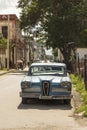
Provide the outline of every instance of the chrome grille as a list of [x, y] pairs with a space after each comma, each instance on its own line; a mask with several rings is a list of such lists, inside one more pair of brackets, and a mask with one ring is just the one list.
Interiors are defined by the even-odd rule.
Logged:
[[50, 91], [50, 86], [49, 82], [45, 81], [44, 81], [42, 86], [43, 90], [43, 94], [44, 96], [48, 96]]

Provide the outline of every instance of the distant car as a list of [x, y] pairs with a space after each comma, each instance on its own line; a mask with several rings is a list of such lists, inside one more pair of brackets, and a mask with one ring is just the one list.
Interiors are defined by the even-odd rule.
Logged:
[[48, 62], [50, 63], [32, 63], [29, 69], [27, 77], [26, 75], [21, 82], [21, 89], [20, 96], [22, 99], [22, 103], [25, 104], [26, 104], [28, 99], [32, 99], [49, 100], [62, 100], [66, 103], [70, 104], [72, 96], [72, 85], [70, 77], [68, 73], [67, 74], [66, 64], [62, 63], [52, 63]]

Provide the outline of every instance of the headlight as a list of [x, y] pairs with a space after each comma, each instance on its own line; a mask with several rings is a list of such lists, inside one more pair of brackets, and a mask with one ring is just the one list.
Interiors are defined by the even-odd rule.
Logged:
[[62, 82], [61, 85], [62, 87], [67, 89], [67, 90], [71, 92], [72, 88], [72, 86], [71, 82], [69, 82], [65, 81], [67, 82]]
[[71, 83], [66, 81], [64, 82], [62, 82], [61, 85], [63, 87], [71, 87]]
[[26, 81], [25, 82], [21, 82], [21, 88], [31, 87], [30, 86], [30, 82]]

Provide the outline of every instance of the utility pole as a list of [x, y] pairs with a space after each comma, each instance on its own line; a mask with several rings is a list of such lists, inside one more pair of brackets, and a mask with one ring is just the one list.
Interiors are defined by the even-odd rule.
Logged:
[[7, 44], [7, 69], [9, 69], [9, 34], [10, 30], [9, 29], [9, 24], [10, 20], [9, 19], [10, 19], [8, 14], [8, 33]]

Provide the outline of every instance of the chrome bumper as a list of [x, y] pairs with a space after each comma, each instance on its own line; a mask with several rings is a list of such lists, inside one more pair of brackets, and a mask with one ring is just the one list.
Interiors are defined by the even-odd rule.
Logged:
[[39, 96], [39, 99], [49, 99], [47, 100], [52, 99], [56, 99], [61, 100], [66, 99], [70, 99], [74, 96], [73, 95], [67, 96], [68, 95], [64, 95], [58, 96], [59, 95], [55, 96], [54, 95], [50, 96]]
[[47, 100], [52, 99], [56, 99], [61, 100], [66, 99], [70, 99], [74, 96], [72, 94], [70, 95], [57, 95], [47, 96], [43, 96], [39, 94], [41, 93], [24, 93], [20, 92], [20, 97], [28, 98], [32, 98], [45, 99], [49, 99]]
[[40, 93], [24, 93], [20, 92], [20, 97], [29, 98], [39, 98]]

